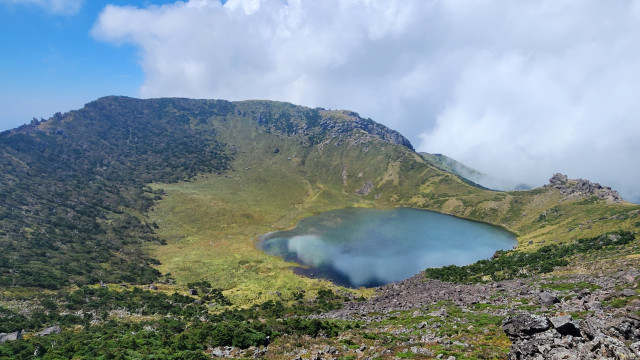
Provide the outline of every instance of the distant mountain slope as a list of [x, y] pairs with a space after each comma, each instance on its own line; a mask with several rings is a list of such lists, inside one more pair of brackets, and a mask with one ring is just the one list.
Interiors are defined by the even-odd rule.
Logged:
[[442, 154], [438, 154], [420, 153], [421, 156], [442, 170], [454, 173], [476, 184], [489, 189], [504, 191], [519, 190], [529, 190], [535, 187], [530, 185], [497, 178], [478, 171], [454, 159]]

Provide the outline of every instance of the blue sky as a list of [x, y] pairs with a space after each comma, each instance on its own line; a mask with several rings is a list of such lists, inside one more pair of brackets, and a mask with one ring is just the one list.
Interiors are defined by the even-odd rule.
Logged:
[[86, 103], [104, 95], [125, 95], [144, 98], [163, 97], [213, 98], [230, 100], [265, 99], [287, 101], [305, 106], [352, 110], [405, 134], [418, 151], [446, 154], [480, 171], [510, 181], [543, 186], [555, 172], [565, 173], [571, 178], [584, 178], [618, 189], [625, 198], [640, 202], [640, 166], [636, 157], [640, 154], [640, 65], [640, 0], [484, 0], [480, 1], [424, 0], [169, 0], [0, 0], [0, 130], [13, 128], [31, 120], [82, 107]]
[[66, 111], [82, 107], [85, 103], [102, 96], [114, 94], [136, 96], [143, 79], [143, 72], [138, 63], [137, 49], [130, 45], [115, 46], [94, 39], [90, 32], [100, 12], [107, 4], [139, 6], [168, 3], [173, 1], [113, 1], [92, 0], [83, 2], [78, 12], [73, 14], [54, 12], [47, 4], [25, 3], [0, 0], [0, 79], [0, 130], [10, 129], [28, 122], [34, 117], [48, 118], [57, 111]]

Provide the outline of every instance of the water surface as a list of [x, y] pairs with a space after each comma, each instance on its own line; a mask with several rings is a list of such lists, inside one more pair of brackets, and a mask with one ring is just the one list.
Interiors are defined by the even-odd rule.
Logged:
[[514, 235], [498, 227], [428, 211], [405, 208], [389, 210], [359, 209], [355, 208], [332, 211], [301, 220], [295, 229], [267, 234], [262, 237], [259, 246], [266, 252], [303, 265], [308, 268], [295, 269], [299, 273], [309, 276], [326, 278], [340, 285], [354, 287], [367, 286], [377, 286], [406, 279], [429, 267], [439, 267], [452, 264], [464, 265], [492, 256], [496, 250], [512, 248], [516, 243]]

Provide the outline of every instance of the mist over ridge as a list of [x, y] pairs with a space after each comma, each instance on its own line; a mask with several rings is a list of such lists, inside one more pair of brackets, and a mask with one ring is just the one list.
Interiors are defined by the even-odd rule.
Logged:
[[594, 0], [578, 2], [529, 1], [467, 3], [410, 1], [394, 2], [364, 1], [256, 1], [234, 0], [226, 2], [194, 0], [159, 6], [135, 7], [108, 6], [103, 10], [92, 31], [94, 38], [113, 44], [129, 43], [140, 51], [145, 79], [139, 90], [142, 97], [177, 96], [205, 98], [282, 100], [307, 106], [354, 110], [407, 135], [418, 151], [445, 154], [479, 171], [512, 182], [542, 186], [553, 173], [559, 172], [612, 186], [629, 199], [640, 200], [640, 190], [635, 180], [640, 176], [635, 154], [640, 153], [637, 89], [640, 79], [640, 71], [633, 59], [640, 58], [640, 28], [640, 7], [637, 2], [615, 1], [607, 4]]

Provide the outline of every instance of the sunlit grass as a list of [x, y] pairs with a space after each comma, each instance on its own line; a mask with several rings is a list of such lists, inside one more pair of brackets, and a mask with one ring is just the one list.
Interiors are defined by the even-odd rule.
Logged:
[[300, 219], [323, 211], [351, 206], [372, 206], [369, 202], [361, 200], [355, 196], [343, 194], [342, 189], [329, 184], [311, 183], [303, 176], [306, 169], [299, 163], [302, 147], [292, 146], [267, 135], [253, 134], [247, 152], [242, 145], [233, 170], [221, 176], [202, 176], [193, 181], [174, 184], [154, 184], [153, 188], [162, 188], [168, 195], [155, 206], [149, 217], [159, 225], [158, 234], [167, 242], [166, 246], [154, 247], [149, 250], [162, 263], [157, 268], [164, 273], [170, 273], [174, 279], [183, 284], [192, 281], [207, 280], [215, 287], [222, 288], [234, 304], [246, 304], [284, 297], [299, 289], [310, 291], [333, 286], [330, 282], [298, 277], [291, 268], [298, 265], [264, 253], [255, 246], [259, 236], [269, 232], [291, 228]]

